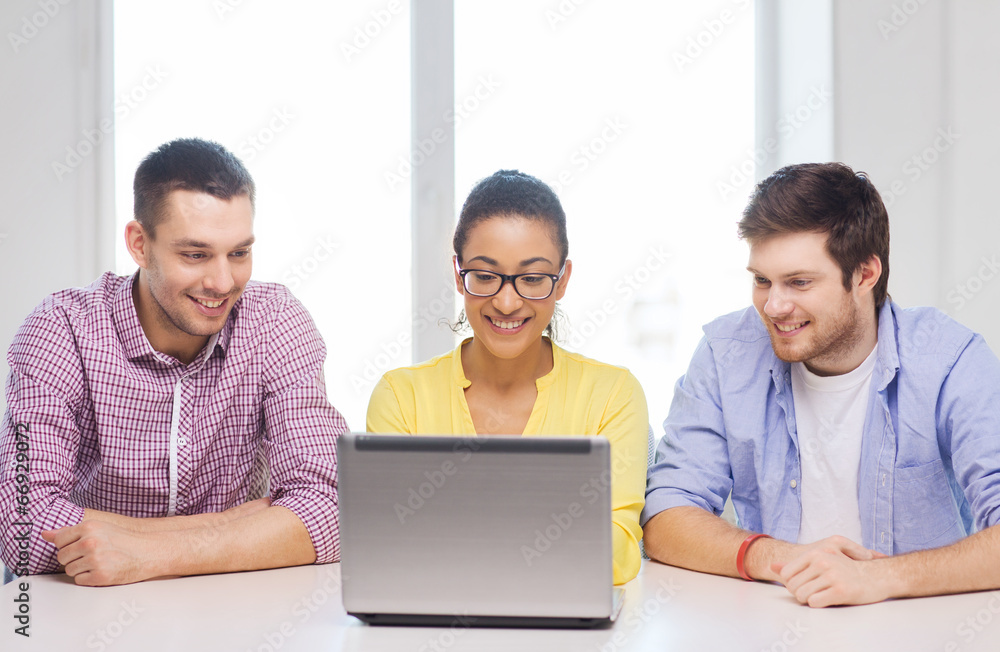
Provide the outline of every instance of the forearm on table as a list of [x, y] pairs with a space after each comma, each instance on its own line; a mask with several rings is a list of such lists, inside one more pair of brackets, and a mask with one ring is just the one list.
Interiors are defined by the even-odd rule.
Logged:
[[884, 582], [891, 597], [914, 597], [968, 592], [1000, 588], [1000, 567], [995, 563], [1000, 549], [1000, 525], [995, 525], [945, 547], [914, 552], [869, 562], [880, 581]]
[[[678, 506], [662, 511], [650, 519], [645, 526], [644, 544], [647, 555], [656, 560], [671, 565], [714, 574], [737, 577], [736, 557], [743, 540], [754, 533], [739, 528], [700, 508], [692, 506]], [[745, 569], [754, 579], [775, 580], [778, 576], [769, 568], [772, 562], [784, 560], [795, 545], [772, 539], [758, 539], [748, 548], [745, 559]]]
[[210, 525], [210, 518], [224, 519], [223, 513], [162, 517], [139, 518], [91, 509], [85, 509], [83, 521], [95, 520], [112, 524], [135, 532], [146, 533], [166, 532]]
[[167, 517], [136, 518], [114, 513], [92, 509], [85, 509], [83, 521], [96, 520], [108, 523], [139, 533], [150, 533], [165, 532], [198, 528], [209, 528], [224, 525], [236, 519], [249, 515], [267, 507], [269, 501], [265, 499], [251, 501], [222, 512], [217, 512]]
[[210, 524], [189, 529], [164, 531], [153, 535], [161, 538], [162, 546], [157, 575], [189, 575], [264, 569], [309, 564], [315, 561], [316, 555], [309, 533], [303, 523], [295, 513], [281, 506], [272, 506], [249, 515], [220, 524]]

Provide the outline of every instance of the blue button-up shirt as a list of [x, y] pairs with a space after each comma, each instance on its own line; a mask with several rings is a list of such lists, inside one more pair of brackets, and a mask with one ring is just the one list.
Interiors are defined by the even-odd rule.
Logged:
[[[975, 531], [995, 524], [1000, 518], [1000, 362], [981, 337], [934, 308], [903, 309], [887, 300], [879, 312], [877, 353], [864, 429], [857, 491], [864, 546], [888, 555], [950, 544]], [[789, 364], [775, 357], [766, 329], [753, 308], [723, 316], [707, 325], [686, 375], [678, 381], [655, 463], [649, 470], [642, 523], [663, 510], [677, 506], [696, 506], [720, 515], [730, 492], [740, 526], [795, 543], [801, 520], [800, 457]]]

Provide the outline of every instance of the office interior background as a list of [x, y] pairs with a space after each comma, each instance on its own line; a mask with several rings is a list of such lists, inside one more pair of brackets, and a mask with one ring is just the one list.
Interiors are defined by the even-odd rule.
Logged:
[[0, 47], [2, 211], [0, 215], [1, 343], [5, 352], [20, 322], [49, 292], [92, 282], [102, 271], [132, 272], [122, 232], [131, 215], [131, 177], [143, 156], [168, 139], [195, 136], [219, 141], [243, 159], [258, 185], [254, 278], [287, 283], [310, 310], [327, 342], [327, 394], [355, 430], [363, 430], [369, 391], [382, 372], [446, 352], [459, 338], [439, 321], [454, 319], [461, 304], [451, 280], [450, 239], [458, 208], [475, 181], [501, 168], [516, 168], [542, 178], [556, 189], [567, 211], [573, 276], [564, 302], [560, 341], [566, 348], [630, 368], [644, 385], [657, 432], [705, 322], [751, 302], [746, 245], [736, 238], [736, 223], [755, 182], [786, 163], [838, 160], [869, 174], [888, 205], [892, 236], [890, 294], [902, 306], [934, 305], [983, 335], [999, 352], [1000, 230], [992, 198], [1000, 173], [996, 144], [1000, 143], [1000, 44], [992, 33], [1000, 18], [1000, 3], [933, 0], [714, 0], [699, 3], [592, 0], [358, 0], [338, 3], [225, 0], [8, 0], [0, 6], [5, 45]]

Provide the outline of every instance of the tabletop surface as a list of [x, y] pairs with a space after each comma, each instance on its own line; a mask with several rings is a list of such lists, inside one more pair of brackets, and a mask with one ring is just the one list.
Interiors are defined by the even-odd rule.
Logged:
[[108, 588], [77, 587], [65, 574], [28, 577], [29, 639], [13, 633], [19, 623], [9, 615], [18, 611], [22, 578], [2, 587], [4, 632], [0, 633], [0, 650], [91, 650], [254, 651], [342, 650], [427, 652], [561, 650], [600, 652], [695, 650], [805, 651], [812, 650], [944, 651], [1000, 651], [1000, 591], [893, 601], [858, 607], [812, 609], [799, 605], [783, 587], [701, 574], [646, 561], [638, 578], [627, 584], [624, 609], [613, 627], [597, 630], [473, 629], [460, 622], [449, 628], [367, 626], [344, 612], [341, 602], [339, 564], [159, 580]]

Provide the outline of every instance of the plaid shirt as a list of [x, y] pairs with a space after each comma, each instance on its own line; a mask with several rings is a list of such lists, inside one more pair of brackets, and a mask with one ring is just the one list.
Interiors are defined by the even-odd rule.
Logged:
[[327, 399], [322, 369], [327, 349], [308, 312], [283, 285], [249, 282], [222, 330], [189, 365], [153, 349], [143, 332], [130, 294], [134, 278], [107, 273], [88, 287], [69, 289], [49, 296], [31, 313], [19, 329], [8, 352], [7, 412], [0, 430], [0, 545], [6, 566], [17, 569], [19, 550], [30, 550], [29, 573], [57, 572], [56, 548], [39, 537], [39, 532], [79, 524], [85, 507], [140, 518], [218, 512], [263, 495], [298, 515], [308, 530], [319, 563], [339, 560], [335, 440], [348, 426]]

